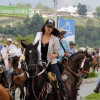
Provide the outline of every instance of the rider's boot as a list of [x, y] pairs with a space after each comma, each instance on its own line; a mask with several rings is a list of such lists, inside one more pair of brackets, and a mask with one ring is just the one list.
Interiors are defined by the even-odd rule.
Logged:
[[99, 93], [100, 83], [100, 81], [97, 86], [94, 90], [95, 93]]
[[95, 89], [94, 90], [95, 93], [99, 93], [100, 83], [99, 81], [99, 83]]
[[66, 88], [62, 88], [61, 90], [62, 90], [64, 100], [69, 100], [69, 99]]

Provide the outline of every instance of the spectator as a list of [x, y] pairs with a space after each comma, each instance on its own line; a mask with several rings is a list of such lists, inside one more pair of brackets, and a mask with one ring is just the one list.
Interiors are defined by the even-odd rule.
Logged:
[[70, 52], [73, 54], [77, 52], [78, 52], [78, 51], [75, 46], [75, 43], [72, 41], [70, 41], [69, 44], [70, 48]]
[[58, 29], [60, 33], [60, 41], [59, 39], [60, 43], [60, 49], [59, 54], [58, 61], [62, 61], [60, 60], [64, 57], [66, 57], [70, 56], [70, 52], [69, 54], [70, 50], [70, 49], [69, 45], [65, 39], [64, 41], [64, 36], [66, 32], [67, 31], [65, 31], [61, 28], [59, 29]]

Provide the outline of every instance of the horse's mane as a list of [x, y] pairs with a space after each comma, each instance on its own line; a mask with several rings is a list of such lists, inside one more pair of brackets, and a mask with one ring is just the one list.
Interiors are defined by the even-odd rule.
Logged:
[[69, 61], [70, 60], [77, 55], [82, 54], [80, 53], [85, 53], [86, 55], [86, 52], [82, 51], [78, 51], [80, 52], [77, 52], [73, 54], [69, 57]]
[[12, 62], [13, 65], [15, 65], [18, 60], [19, 60], [17, 56], [14, 56]]
[[35, 44], [34, 46], [31, 42], [30, 45], [29, 43], [26, 50], [30, 50], [28, 49], [35, 47]]

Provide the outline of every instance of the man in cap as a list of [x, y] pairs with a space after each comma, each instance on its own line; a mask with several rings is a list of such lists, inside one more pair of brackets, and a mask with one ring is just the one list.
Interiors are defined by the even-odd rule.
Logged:
[[78, 51], [75, 46], [75, 43], [72, 41], [70, 41], [69, 44], [70, 48], [70, 52], [73, 54], [77, 52], [78, 52]]

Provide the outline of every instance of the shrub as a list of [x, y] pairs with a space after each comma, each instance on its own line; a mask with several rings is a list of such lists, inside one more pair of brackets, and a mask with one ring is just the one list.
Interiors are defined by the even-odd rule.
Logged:
[[89, 78], [94, 78], [98, 77], [98, 73], [92, 72], [89, 73]]

